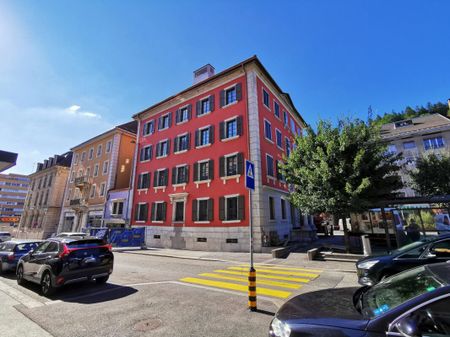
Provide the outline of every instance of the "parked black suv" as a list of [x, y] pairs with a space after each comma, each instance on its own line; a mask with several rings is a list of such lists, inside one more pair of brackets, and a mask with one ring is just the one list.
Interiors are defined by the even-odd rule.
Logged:
[[18, 263], [16, 272], [18, 285], [22, 285], [25, 280], [40, 284], [42, 294], [46, 296], [51, 295], [58, 288], [66, 284], [95, 279], [96, 283], [106, 283], [113, 270], [113, 265], [114, 257], [112, 251], [111, 246], [101, 239], [95, 238], [64, 237], [48, 239], [42, 243], [34, 250], [21, 258]]

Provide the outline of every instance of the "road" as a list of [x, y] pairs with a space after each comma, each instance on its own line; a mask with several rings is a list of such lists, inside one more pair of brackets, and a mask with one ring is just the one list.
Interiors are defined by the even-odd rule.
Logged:
[[[102, 336], [114, 337], [167, 336], [267, 336], [268, 326], [277, 309], [286, 299], [301, 293], [343, 286], [355, 286], [355, 274], [308, 268], [283, 264], [283, 260], [271, 261], [257, 264], [258, 304], [259, 312], [249, 312], [247, 308], [246, 279], [247, 266], [241, 262], [211, 261], [184, 259], [115, 252], [115, 269], [108, 283], [104, 285], [89, 283], [76, 284], [65, 287], [53, 297], [49, 299], [40, 296], [37, 285], [29, 284], [25, 287], [18, 286], [13, 274], [0, 277], [0, 292], [14, 300], [14, 310], [18, 310], [25, 316], [22, 321], [29, 319], [37, 325], [37, 331], [42, 328], [42, 336], [48, 336], [45, 332], [55, 337]], [[7, 316], [0, 316], [0, 326], [4, 325], [2, 321]], [[38, 332], [29, 335], [40, 337]]]

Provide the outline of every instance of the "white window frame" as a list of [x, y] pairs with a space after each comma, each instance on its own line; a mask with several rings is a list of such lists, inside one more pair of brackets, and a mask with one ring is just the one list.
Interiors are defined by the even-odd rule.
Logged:
[[[178, 134], [176, 137], [178, 145], [179, 147], [180, 142], [180, 138], [184, 136], [187, 136], [188, 134], [188, 132], [185, 132], [181, 134]], [[182, 150], [176, 149], [176, 151], [174, 151], [174, 155], [175, 154], [183, 153], [188, 151], [188, 149], [187, 148]], [[179, 124], [181, 124], [180, 122]]]
[[[210, 141], [206, 144], [200, 144], [196, 147], [197, 149], [205, 147], [211, 146], [210, 131], [211, 124], [206, 126], [201, 127], [197, 130], [199, 131], [199, 136], [200, 140], [202, 139], [201, 135], [202, 131], [207, 129], [208, 131], [208, 141]], [[195, 133], [194, 134], [195, 136]], [[194, 143], [195, 145], [195, 142]]]
[[[118, 216], [123, 215], [124, 209], [125, 202], [124, 204], [125, 199], [113, 199], [111, 200], [110, 209], [110, 214], [114, 216]], [[114, 204], [117, 203], [122, 203], [122, 212], [121, 214], [117, 213], [114, 212]], [[118, 210], [118, 207], [117, 208]]]
[[104, 182], [102, 182], [100, 186], [99, 195], [101, 197], [103, 197], [105, 195], [106, 189], [106, 183]]
[[[107, 160], [103, 162], [102, 169], [102, 175], [105, 175], [109, 173], [109, 161]], [[105, 170], [105, 166], [106, 168], [106, 173]]]
[[224, 196], [225, 200], [225, 204], [224, 205], [225, 209], [224, 210], [225, 220], [221, 221], [224, 223], [238, 223], [242, 221], [238, 219], [229, 220], [227, 212], [228, 209], [227, 205], [228, 201], [228, 199], [235, 198], [237, 198], [237, 207], [236, 214], [238, 218], [239, 208], [239, 194], [233, 194], [231, 195], [226, 195]]
[[[194, 221], [194, 223], [202, 224], [206, 224], [210, 223], [210, 220], [200, 220], [199, 217], [200, 205], [200, 201], [207, 201], [213, 198], [209, 197], [200, 197], [195, 199], [197, 203], [197, 220]], [[208, 216], [209, 209], [207, 210], [207, 214]]]
[[99, 172], [99, 165], [97, 162], [94, 167], [93, 176], [93, 177], [97, 177]]
[[211, 109], [211, 104], [209, 104], [209, 110], [207, 112], [203, 112], [203, 108], [202, 103], [205, 101], [209, 101], [209, 100], [212, 95], [210, 95], [206, 97], [199, 100], [200, 102], [200, 111], [197, 116], [198, 117], [204, 116], [210, 114], [212, 112]]
[[[170, 112], [168, 112], [166, 113], [161, 115], [160, 117], [162, 122], [163, 122], [164, 119], [167, 115], [168, 121], [167, 125], [168, 124], [166, 127], [163, 127], [157, 131], [162, 131], [168, 129], [169, 129], [169, 128]], [[164, 123], [160, 123], [162, 124]]]
[[189, 120], [189, 112], [188, 108], [189, 104], [183, 106], [179, 108], [178, 107], [178, 111], [181, 117], [182, 115], [181, 111], [185, 109], [186, 109], [187, 113], [186, 119], [179, 122], [177, 123], [175, 120], [175, 125], [180, 125], [188, 122]]
[[[228, 175], [227, 168], [227, 158], [234, 156], [236, 156], [236, 166], [238, 166], [238, 160], [237, 155], [238, 157], [239, 152], [235, 152], [233, 153], [232, 153], [224, 155], [224, 166], [225, 164], [224, 170], [225, 176], [221, 178], [224, 179], [229, 179], [237, 177], [240, 177], [240, 175], [239, 173], [234, 175]], [[236, 171], [238, 168], [239, 167], [236, 167]]]
[[160, 151], [162, 147], [161, 146], [162, 143], [166, 143], [167, 145], [167, 150], [166, 154], [161, 155], [160, 156], [158, 152], [155, 157], [157, 158], [155, 159], [163, 158], [167, 157], [169, 152], [169, 149], [168, 138], [161, 140], [157, 143], [160, 144], [156, 147], [159, 148]]
[[82, 163], [85, 159], [86, 161], [86, 151], [83, 151], [81, 155], [81, 161]]
[[[175, 166], [176, 172], [176, 180], [175, 184], [172, 180], [172, 186], [182, 186], [186, 185], [186, 182], [180, 183], [176, 182], [178, 181], [178, 169], [181, 167], [185, 168], [189, 165], [185, 163], [186, 164], [180, 164]], [[190, 173], [186, 174], [189, 175], [189, 174]]]
[[[235, 84], [229, 86], [223, 89], [225, 98], [225, 105], [221, 107], [224, 108], [238, 103], [237, 96], [237, 84], [239, 83], [235, 83]], [[233, 89], [233, 87], [236, 92], [235, 97], [236, 97], [235, 101], [228, 103], [227, 102], [227, 91]]]
[[[183, 224], [185, 223], [186, 219], [186, 200], [183, 198], [177, 198], [179, 199], [174, 199], [172, 203], [172, 223]], [[176, 203], [183, 203], [183, 219], [181, 220], [175, 220], [176, 214]]]
[[[268, 91], [263, 87], [262, 88], [262, 102], [264, 107], [265, 107], [270, 111], [271, 111], [270, 102], [270, 95]], [[264, 99], [265, 95], [263, 94], [266, 93], [268, 97], [268, 105], [265, 104]]]
[[148, 132], [147, 134], [143, 134], [143, 137], [147, 137], [151, 135], [155, 132], [155, 120], [154, 119], [150, 120], [144, 123], [143, 131], [145, 129], [145, 125], [153, 123], [152, 130], [153, 128], [152, 132]]
[[[283, 146], [283, 136], [281, 131], [277, 128], [275, 128], [275, 142], [277, 146], [280, 150], [284, 151]], [[281, 140], [281, 147], [278, 143], [278, 139], [277, 135], [280, 134]]]
[[[138, 205], [137, 213], [140, 214], [140, 209], [142, 205], [146, 205], [147, 204], [148, 206], [148, 203], [144, 202], [140, 202], [136, 204]], [[145, 219], [143, 220], [139, 219], [134, 221], [136, 221], [136, 223], [144, 223], [149, 219]], [[147, 214], [148, 212], [148, 207], [147, 209]], [[147, 216], [148, 218], [148, 213]]]
[[273, 144], [273, 139], [269, 139], [268, 137], [267, 139], [266, 130], [266, 124], [267, 122], [270, 126], [270, 136], [273, 138], [272, 135], [272, 125], [270, 121], [264, 118], [264, 138], [268, 141]]
[[112, 140], [108, 141], [106, 144], [105, 153], [110, 153], [112, 149]]
[[99, 144], [97, 147], [96, 156], [97, 158], [102, 156], [103, 152], [103, 144]]
[[[273, 98], [273, 103], [274, 109], [273, 107], [274, 112], [274, 116], [279, 120], [281, 120], [281, 110], [280, 103], [274, 99]], [[278, 112], [279, 116], [276, 115], [276, 112], [275, 105], [278, 105]]]
[[[272, 155], [266, 153], [266, 174], [268, 179], [275, 179], [275, 172], [274, 167], [275, 163], [274, 159]], [[271, 175], [269, 174], [268, 157], [270, 157], [272, 161], [272, 171], [273, 175]]]
[[[147, 162], [151, 160], [151, 153], [148, 159], [140, 160], [141, 158], [140, 159], [141, 151], [139, 154], [139, 162], [142, 163]], [[145, 149], [152, 147], [152, 144], [148, 144], [150, 145], [147, 145], [141, 148], [142, 149], [140, 150], [145, 152]]]
[[79, 154], [77, 152], [74, 157], [74, 163], [72, 164], [77, 165], [78, 163]]
[[[234, 116], [229, 118], [228, 118], [223, 121], [224, 123], [225, 134], [226, 138], [225, 138], [220, 141], [224, 142], [236, 139], [240, 137], [238, 133], [237, 126], [237, 120], [239, 116], [237, 115]], [[228, 129], [227, 124], [228, 122], [232, 122], [230, 121], [235, 121], [236, 123], [236, 135], [234, 136], [229, 137], [227, 134]]]
[[89, 198], [91, 199], [96, 197], [96, 184], [92, 184], [91, 187], [89, 194]]
[[[165, 202], [163, 201], [154, 201], [155, 207], [155, 217], [156, 219], [157, 211], [157, 206], [158, 204], [162, 204]], [[155, 220], [157, 219], [153, 220], [152, 218], [151, 209], [150, 210], [150, 214], [151, 222], [154, 223], [164, 223], [164, 220]], [[166, 207], [166, 211], [167, 213], [167, 209]]]

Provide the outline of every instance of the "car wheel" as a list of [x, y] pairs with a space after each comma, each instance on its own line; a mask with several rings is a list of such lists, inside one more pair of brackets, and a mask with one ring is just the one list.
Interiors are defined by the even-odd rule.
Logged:
[[26, 282], [25, 281], [23, 277], [24, 273], [23, 270], [23, 266], [21, 265], [17, 266], [16, 277], [18, 285], [22, 285]]
[[52, 286], [51, 276], [49, 272], [45, 272], [42, 277], [41, 282], [41, 291], [44, 296], [49, 296], [53, 294], [55, 292], [56, 288]]
[[99, 277], [95, 279], [96, 283], [99, 284], [103, 284], [107, 282], [109, 278], [109, 276], [102, 276], [104, 277]]
[[0, 260], [0, 275], [2, 275], [3, 274], [2, 263]]

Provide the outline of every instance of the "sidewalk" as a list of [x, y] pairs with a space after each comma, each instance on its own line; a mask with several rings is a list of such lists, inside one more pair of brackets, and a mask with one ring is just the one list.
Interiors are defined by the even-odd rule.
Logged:
[[1, 331], [0, 336], [4, 333], [9, 337], [53, 337], [48, 332], [43, 329], [38, 325], [14, 308], [14, 306], [21, 304], [4, 293], [5, 292], [0, 291], [0, 323]]

